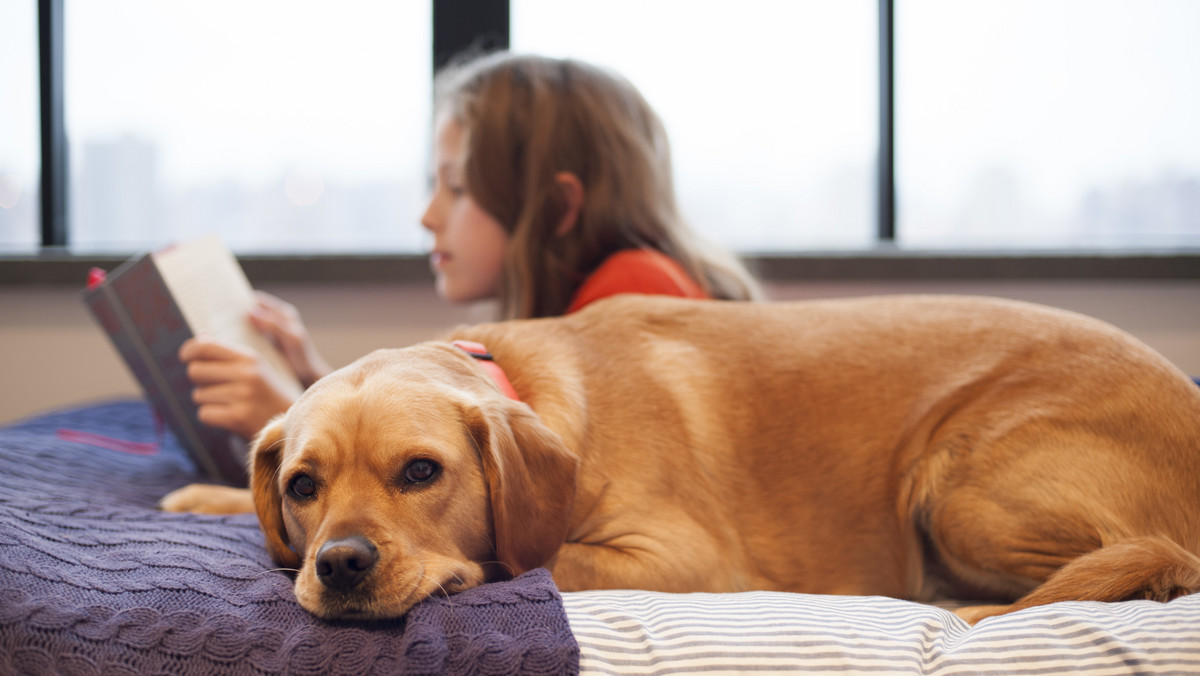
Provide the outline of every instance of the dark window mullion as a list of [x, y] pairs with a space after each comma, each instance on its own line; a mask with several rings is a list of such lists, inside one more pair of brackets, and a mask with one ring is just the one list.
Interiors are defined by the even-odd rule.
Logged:
[[433, 0], [433, 62], [435, 71], [456, 55], [468, 50], [482, 50], [487, 51], [507, 49], [510, 43], [510, 4], [508, 0]]
[[68, 150], [66, 142], [63, 97], [64, 87], [63, 0], [39, 0], [39, 71], [41, 150], [41, 242], [44, 247], [61, 247], [67, 245], [67, 210]]
[[896, 200], [894, 142], [894, 0], [879, 0], [878, 16], [879, 48], [879, 142], [877, 188], [877, 215], [878, 241], [889, 243], [896, 241]]

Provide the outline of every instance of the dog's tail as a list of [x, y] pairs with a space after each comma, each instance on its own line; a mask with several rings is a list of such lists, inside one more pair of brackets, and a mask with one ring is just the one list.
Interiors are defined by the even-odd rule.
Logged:
[[956, 613], [971, 622], [991, 616], [1061, 601], [1095, 601], [1108, 602], [1143, 599], [1165, 602], [1175, 598], [1200, 591], [1200, 558], [1170, 539], [1158, 535], [1122, 540], [1092, 551], [1073, 560], [1055, 572], [1043, 583], [1011, 605], [1001, 606], [976, 606], [962, 609]]

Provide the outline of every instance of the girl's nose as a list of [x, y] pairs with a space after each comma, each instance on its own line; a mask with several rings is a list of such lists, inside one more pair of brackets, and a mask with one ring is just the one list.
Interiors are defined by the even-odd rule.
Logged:
[[420, 223], [423, 227], [431, 232], [435, 232], [438, 228], [440, 224], [440, 220], [435, 212], [435, 200], [431, 199], [426, 209], [420, 219]]

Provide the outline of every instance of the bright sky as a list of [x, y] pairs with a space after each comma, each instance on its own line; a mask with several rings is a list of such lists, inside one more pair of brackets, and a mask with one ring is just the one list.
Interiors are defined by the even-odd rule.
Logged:
[[[898, 172], [918, 183], [910, 187], [930, 192], [959, 191], [982, 164], [1019, 166], [1024, 183], [1049, 200], [1072, 198], [1088, 185], [1128, 178], [1148, 179], [1169, 168], [1200, 177], [1200, 38], [1200, 3], [1193, 0], [1004, 0], [988, 3], [953, 0], [898, 2], [897, 112]], [[936, 47], [921, 42], [916, 35], [936, 35]]]
[[[428, 172], [430, 9], [428, 1], [342, 0], [79, 1], [66, 3], [68, 131], [76, 163], [87, 143], [132, 137], [155, 144], [167, 187], [229, 179], [253, 183], [275, 181], [296, 167], [317, 169], [329, 182], [412, 180]], [[668, 124], [684, 208], [732, 232], [725, 241], [810, 242], [795, 224], [819, 225], [843, 238], [870, 238], [876, 142], [876, 0], [690, 0], [683, 2], [632, 0], [512, 0], [514, 49], [590, 59], [625, 73], [646, 95]], [[902, 197], [936, 201], [959, 199], [993, 169], [1019, 174], [1028, 196], [1050, 210], [1075, 208], [1090, 185], [1161, 177], [1165, 172], [1200, 178], [1200, 39], [1200, 0], [898, 0], [897, 5], [897, 159]], [[35, 2], [6, 2], [0, 33], [0, 201], [36, 183], [37, 111], [6, 104], [36, 98]]]
[[162, 2], [158, 0], [123, 0], [119, 2], [69, 2], [66, 20], [68, 127], [74, 139], [110, 139], [125, 134], [159, 140], [167, 181], [178, 182], [228, 177], [251, 181], [274, 180], [284, 166], [306, 162], [345, 179], [394, 177], [403, 165], [410, 171], [425, 173], [431, 73], [429, 2], [250, 0], [206, 0], [202, 2]]

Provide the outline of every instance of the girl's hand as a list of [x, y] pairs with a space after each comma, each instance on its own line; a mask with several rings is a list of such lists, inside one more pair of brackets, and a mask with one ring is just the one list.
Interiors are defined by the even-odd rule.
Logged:
[[250, 317], [252, 325], [279, 348], [297, 376], [305, 389], [332, 370], [317, 351], [314, 343], [294, 306], [268, 293], [256, 291], [258, 303]]
[[198, 419], [205, 424], [228, 430], [249, 440], [275, 415], [285, 412], [298, 395], [293, 388], [278, 381], [257, 353], [204, 337], [195, 337], [185, 342], [180, 348], [179, 357], [187, 366], [187, 374], [194, 384], [192, 399], [199, 406]]

